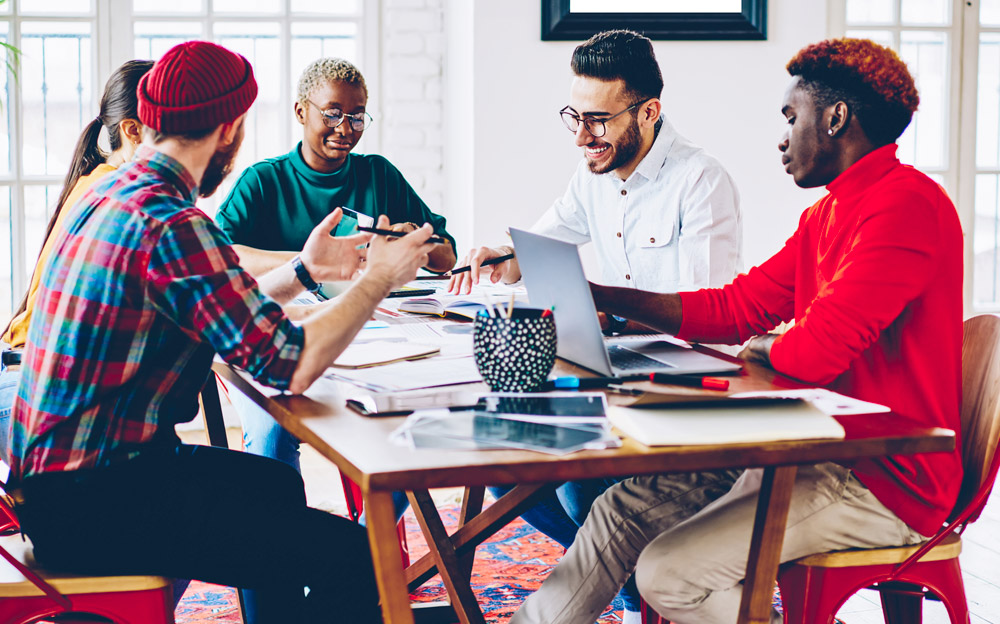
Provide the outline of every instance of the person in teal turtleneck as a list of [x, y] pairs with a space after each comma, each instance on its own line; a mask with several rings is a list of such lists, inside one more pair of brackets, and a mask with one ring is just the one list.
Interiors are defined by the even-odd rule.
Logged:
[[[294, 115], [303, 128], [303, 140], [288, 154], [258, 162], [244, 171], [217, 213], [216, 220], [237, 251], [242, 266], [253, 275], [260, 275], [295, 258], [313, 229], [338, 206], [377, 218], [382, 213], [388, 216], [394, 231], [407, 232], [417, 229], [419, 224], [430, 223], [436, 233], [448, 242], [434, 247], [425, 269], [441, 273], [452, 269], [456, 260], [454, 239], [446, 230], [446, 219], [430, 211], [399, 171], [383, 156], [351, 153], [372, 118], [366, 111], [368, 92], [362, 73], [352, 64], [341, 59], [322, 58], [309, 65], [300, 77]], [[299, 458], [299, 441], [239, 391], [230, 395], [243, 426], [245, 448], [249, 452], [285, 462], [301, 472]], [[317, 282], [341, 280], [346, 276], [326, 275], [300, 261], [296, 271], [307, 288]], [[246, 612], [248, 624], [259, 621], [256, 613]], [[250, 591], [244, 590], [247, 605], [256, 604]]]
[[[386, 213], [396, 231], [407, 232], [426, 222], [432, 225], [436, 233], [449, 241], [432, 251], [426, 269], [441, 273], [453, 268], [456, 259], [454, 239], [446, 232], [446, 219], [432, 212], [394, 166], [383, 156], [351, 153], [372, 118], [366, 111], [368, 95], [365, 79], [354, 65], [341, 59], [323, 58], [311, 63], [300, 77], [294, 114], [303, 127], [303, 140], [288, 154], [259, 162], [244, 171], [219, 210], [216, 219], [220, 227], [231, 239], [244, 267], [256, 276], [290, 260], [303, 245], [312, 229], [337, 207], [344, 207], [374, 217]], [[314, 276], [316, 281], [324, 281], [322, 276]]]

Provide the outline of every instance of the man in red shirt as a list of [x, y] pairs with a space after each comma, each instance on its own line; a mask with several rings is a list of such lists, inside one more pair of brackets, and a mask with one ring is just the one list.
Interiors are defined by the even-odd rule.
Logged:
[[[896, 159], [896, 140], [909, 123], [919, 100], [911, 75], [895, 53], [868, 40], [840, 39], [804, 47], [786, 66], [793, 78], [781, 108], [789, 126], [778, 146], [787, 172], [803, 189], [826, 185], [828, 194], [803, 213], [797, 230], [777, 254], [724, 288], [672, 294], [593, 286], [597, 307], [693, 341], [736, 344], [751, 339], [741, 357], [769, 365], [780, 373], [855, 397], [888, 405], [901, 418], [958, 431], [960, 422], [962, 313], [962, 234], [955, 208], [943, 190], [926, 176]], [[731, 488], [708, 506], [705, 491], [718, 485], [703, 474], [635, 477], [616, 486], [598, 500], [565, 558], [510, 622], [591, 623], [634, 567], [641, 595], [663, 616], [676, 624], [733, 622], [738, 612], [761, 473], [760, 469], [746, 470]], [[831, 463], [799, 467], [781, 557], [783, 562], [817, 552], [917, 543], [940, 527], [955, 502], [961, 480], [960, 442], [954, 452], [891, 457], [859, 461], [847, 466]], [[796, 322], [784, 335], [768, 334], [778, 323]]]

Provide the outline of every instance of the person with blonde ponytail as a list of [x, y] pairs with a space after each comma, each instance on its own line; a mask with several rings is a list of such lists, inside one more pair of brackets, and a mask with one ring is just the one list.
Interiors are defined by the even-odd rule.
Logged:
[[[30, 320], [41, 277], [54, 244], [60, 233], [65, 216], [94, 183], [130, 159], [141, 139], [142, 124], [138, 120], [136, 91], [140, 78], [152, 68], [153, 61], [131, 60], [118, 67], [108, 80], [100, 104], [100, 114], [85, 127], [75, 147], [71, 167], [65, 178], [56, 209], [49, 221], [28, 289], [0, 339], [4, 343], [3, 364], [0, 368], [0, 456], [6, 461], [8, 457], [10, 417], [20, 376], [20, 352], [24, 347]], [[107, 131], [110, 153], [105, 153], [97, 143], [102, 129]]]

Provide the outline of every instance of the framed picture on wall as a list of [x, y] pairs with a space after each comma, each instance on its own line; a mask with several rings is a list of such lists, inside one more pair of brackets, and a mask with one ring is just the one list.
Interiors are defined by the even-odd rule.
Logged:
[[635, 30], [654, 40], [766, 40], [766, 0], [542, 0], [542, 41], [582, 41], [601, 31], [621, 28]]

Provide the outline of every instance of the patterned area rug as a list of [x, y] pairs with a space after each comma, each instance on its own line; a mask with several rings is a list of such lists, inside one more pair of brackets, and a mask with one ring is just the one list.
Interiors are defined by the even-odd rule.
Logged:
[[[478, 548], [473, 572], [472, 585], [488, 623], [493, 624], [505, 624], [527, 596], [538, 588], [563, 553], [562, 547], [518, 519], [510, 524]], [[192, 624], [208, 622], [215, 624], [241, 624], [238, 601], [234, 589], [195, 581], [191, 583], [175, 613], [177, 624]], [[427, 552], [426, 543], [411, 512], [407, 516], [407, 537], [412, 559], [415, 560]], [[445, 600], [446, 594], [438, 576], [412, 594], [412, 600], [422, 602]], [[598, 624], [612, 624], [621, 622], [621, 605], [618, 598], [598, 620]], [[448, 506], [441, 509], [443, 519], [450, 532], [457, 524], [458, 506]]]

